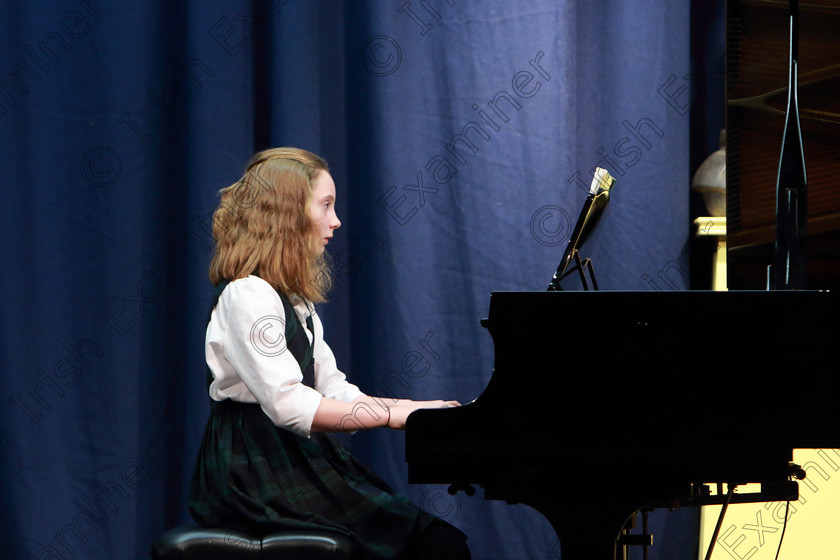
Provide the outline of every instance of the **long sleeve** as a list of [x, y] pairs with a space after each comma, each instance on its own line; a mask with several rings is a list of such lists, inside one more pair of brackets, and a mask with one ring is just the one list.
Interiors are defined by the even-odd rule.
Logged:
[[291, 300], [303, 326], [306, 315], [313, 313], [313, 333], [304, 327], [307, 336], [314, 341], [313, 355], [315, 362], [315, 390], [302, 383], [302, 372], [296, 359], [286, 347], [284, 337], [286, 318], [282, 301], [274, 289], [261, 278], [250, 276], [230, 283], [222, 293], [208, 325], [206, 339], [206, 359], [213, 377], [210, 389], [210, 397], [216, 400], [230, 399], [242, 402], [258, 403], [274, 424], [308, 438], [315, 413], [323, 397], [351, 401], [364, 394], [337, 368], [335, 357], [323, 338], [323, 327], [318, 317], [307, 303], [298, 297]]

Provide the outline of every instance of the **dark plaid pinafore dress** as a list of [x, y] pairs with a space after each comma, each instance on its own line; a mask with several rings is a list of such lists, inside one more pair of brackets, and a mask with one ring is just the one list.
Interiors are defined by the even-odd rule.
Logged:
[[[352, 536], [361, 548], [365, 558], [397, 558], [415, 534], [433, 522], [434, 517], [422, 511], [405, 498], [396, 494], [378, 477], [333, 438], [316, 432], [308, 439], [274, 425], [258, 404], [239, 403], [229, 400], [218, 402], [211, 399], [211, 413], [207, 423], [190, 487], [190, 513], [199, 525], [243, 531], [256, 534], [292, 529], [328, 529]], [[304, 373], [304, 383], [314, 387], [312, 347], [289, 301], [281, 294], [286, 316], [287, 347], [299, 362]], [[217, 288], [214, 304], [225, 286], [221, 285]]]

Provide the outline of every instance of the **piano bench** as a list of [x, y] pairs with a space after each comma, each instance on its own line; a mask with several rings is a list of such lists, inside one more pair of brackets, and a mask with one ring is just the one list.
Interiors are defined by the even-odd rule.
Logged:
[[353, 541], [347, 536], [329, 531], [299, 530], [281, 532], [260, 536], [224, 529], [184, 526], [171, 529], [161, 534], [151, 547], [152, 560], [328, 560], [349, 560], [354, 558], [355, 548]]

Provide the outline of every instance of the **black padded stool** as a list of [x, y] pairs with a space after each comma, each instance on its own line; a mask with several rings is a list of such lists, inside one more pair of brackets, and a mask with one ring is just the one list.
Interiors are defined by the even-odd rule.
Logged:
[[174, 528], [162, 534], [152, 545], [151, 552], [152, 560], [346, 560], [351, 560], [354, 556], [354, 543], [348, 536], [326, 531], [288, 531], [269, 534], [261, 537], [231, 530], [183, 526]]

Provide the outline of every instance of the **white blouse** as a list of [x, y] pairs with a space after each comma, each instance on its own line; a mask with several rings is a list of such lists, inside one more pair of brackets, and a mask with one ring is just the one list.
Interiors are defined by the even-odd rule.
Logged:
[[[209, 390], [210, 397], [218, 402], [227, 398], [244, 403], [258, 403], [274, 424], [305, 437], [309, 436], [315, 413], [323, 396], [343, 401], [352, 401], [363, 394], [356, 385], [351, 384], [337, 367], [335, 357], [323, 338], [323, 325], [310, 303], [297, 296], [289, 298], [308, 338], [315, 341], [313, 350], [315, 381], [315, 390], [302, 383], [302, 371], [296, 359], [286, 347], [285, 334], [285, 311], [279, 295], [264, 279], [254, 276], [232, 281], [225, 287], [211, 316], [206, 333], [206, 360], [213, 377]], [[306, 318], [311, 315], [315, 333], [306, 328]]]

